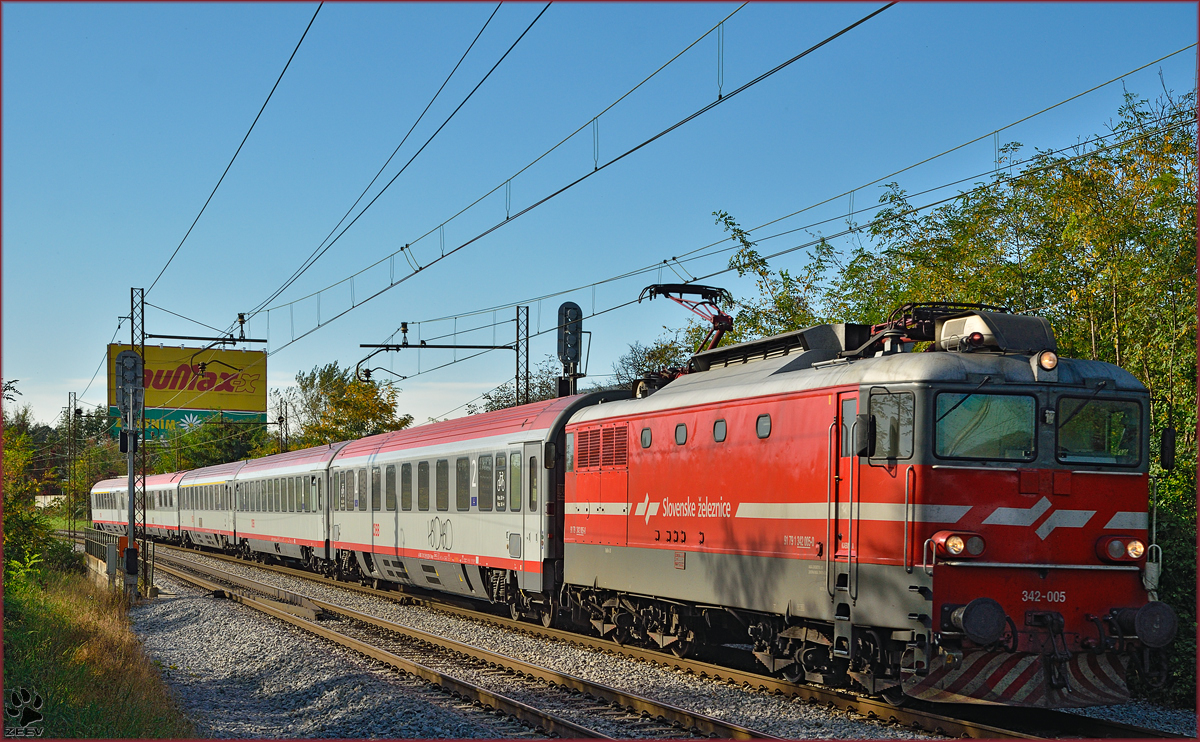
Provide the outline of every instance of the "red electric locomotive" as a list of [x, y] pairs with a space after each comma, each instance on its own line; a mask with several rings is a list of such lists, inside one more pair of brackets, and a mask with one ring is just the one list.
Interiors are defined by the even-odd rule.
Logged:
[[[696, 354], [687, 371], [646, 397], [583, 408], [565, 429], [564, 574], [560, 611], [605, 636], [685, 653], [698, 643], [749, 640], [763, 666], [786, 677], [860, 689], [889, 698], [1060, 707], [1115, 703], [1128, 699], [1124, 673], [1133, 659], [1151, 676], [1157, 652], [1174, 638], [1176, 620], [1171, 608], [1153, 599], [1159, 568], [1147, 529], [1149, 400], [1146, 388], [1129, 373], [1106, 363], [1058, 358], [1050, 324], [1041, 318], [942, 304], [909, 306], [885, 326], [825, 325]], [[911, 352], [915, 341], [929, 341], [928, 352]]]

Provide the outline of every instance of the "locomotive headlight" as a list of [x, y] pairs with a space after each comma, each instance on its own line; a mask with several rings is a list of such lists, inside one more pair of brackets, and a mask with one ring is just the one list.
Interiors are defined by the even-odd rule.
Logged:
[[969, 532], [941, 531], [933, 535], [932, 540], [935, 545], [938, 554], [948, 557], [962, 557], [967, 558], [976, 557], [982, 554], [986, 547], [984, 538], [978, 534]]
[[985, 550], [985, 543], [983, 538], [977, 535], [971, 535], [966, 542], [966, 549], [969, 554], [973, 556], [978, 556]]
[[1047, 350], [1040, 352], [1038, 359], [1038, 362], [1041, 368], [1047, 371], [1054, 370], [1057, 366], [1058, 362], [1058, 358], [1055, 352]]
[[1125, 562], [1140, 559], [1145, 555], [1146, 545], [1142, 540], [1128, 536], [1110, 536], [1103, 537], [1097, 542], [1096, 549], [1097, 556], [1103, 561], [1114, 562]]

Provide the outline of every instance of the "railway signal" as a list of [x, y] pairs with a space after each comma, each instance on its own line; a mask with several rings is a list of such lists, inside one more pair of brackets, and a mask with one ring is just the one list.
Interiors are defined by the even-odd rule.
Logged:
[[137, 421], [141, 417], [144, 394], [144, 369], [142, 356], [132, 349], [119, 353], [116, 360], [118, 379], [116, 390], [117, 403], [123, 419], [121, 434], [121, 451], [127, 455], [129, 546], [126, 550], [126, 589], [131, 585], [136, 586], [138, 565], [137, 550], [134, 546], [135, 498], [135, 455], [138, 440]]
[[575, 395], [577, 380], [584, 375], [577, 372], [581, 351], [582, 322], [583, 314], [579, 305], [573, 302], [564, 302], [558, 309], [558, 357], [563, 366], [563, 374], [559, 381], [558, 397]]

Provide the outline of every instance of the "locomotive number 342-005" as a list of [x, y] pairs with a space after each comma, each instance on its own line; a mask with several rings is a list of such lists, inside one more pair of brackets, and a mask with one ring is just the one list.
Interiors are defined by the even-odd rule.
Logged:
[[1066, 591], [1022, 591], [1022, 598], [1023, 602], [1038, 602], [1065, 603], [1067, 600], [1066, 595]]

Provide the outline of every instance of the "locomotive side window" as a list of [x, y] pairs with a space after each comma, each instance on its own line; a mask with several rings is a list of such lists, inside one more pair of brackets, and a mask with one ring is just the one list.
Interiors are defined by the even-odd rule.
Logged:
[[504, 453], [497, 453], [495, 461], [495, 510], [499, 512], [505, 510], [507, 501], [507, 470], [506, 457]]
[[448, 511], [449, 507], [449, 463], [448, 459], [438, 459], [435, 465], [435, 489], [436, 509], [439, 511]]
[[385, 486], [385, 507], [388, 512], [392, 512], [396, 510], [396, 474], [394, 465], [387, 465], [384, 478]]
[[652, 442], [652, 436], [651, 429], [647, 427], [642, 429], [640, 436], [641, 445], [643, 449], [649, 448]]
[[677, 424], [675, 428], [675, 441], [677, 445], [684, 445], [687, 440], [687, 428], [686, 424]]
[[1033, 396], [945, 392], [937, 394], [935, 406], [935, 455], [945, 458], [986, 459], [1028, 461], [1036, 457], [1035, 426], [1036, 400]]
[[727, 435], [727, 425], [724, 419], [716, 420], [713, 427], [713, 437], [715, 442], [724, 442]]
[[493, 455], [480, 455], [478, 459], [478, 495], [477, 506], [479, 511], [488, 512], [492, 510], [493, 492]]
[[470, 459], [467, 457], [460, 457], [456, 459], [455, 495], [456, 511], [468, 511], [470, 508]]
[[409, 512], [412, 508], [412, 466], [409, 462], [401, 465], [401, 509]]
[[1136, 401], [1089, 398], [1063, 397], [1057, 402], [1056, 457], [1059, 462], [1101, 465], [1134, 466], [1140, 464], [1141, 442], [1141, 407]]
[[566, 471], [570, 472], [574, 470], [574, 433], [566, 433]]
[[874, 392], [869, 398], [869, 414], [875, 425], [875, 436], [873, 458], [910, 459], [913, 453], [914, 429], [914, 395], [908, 392], [884, 393]]
[[853, 398], [841, 399], [841, 444], [840, 455], [844, 457], [851, 456], [854, 450], [853, 442], [857, 411], [857, 399]]
[[372, 512], [379, 512], [381, 509], [381, 498], [382, 494], [381, 481], [381, 472], [380, 468], [376, 466], [371, 468], [371, 491], [370, 495]]
[[511, 470], [509, 480], [513, 486], [510, 495], [510, 510], [515, 512], [521, 510], [521, 484], [522, 480], [521, 475], [521, 455], [518, 453], [514, 453], [509, 456]]
[[756, 434], [759, 439], [765, 439], [769, 437], [771, 433], [771, 418], [769, 414], [759, 415], [756, 421]]
[[530, 457], [529, 462], [529, 506], [530, 512], [537, 512], [537, 494], [538, 476], [537, 457]]
[[418, 509], [421, 511], [429, 511], [429, 462], [421, 462], [418, 464], [417, 483]]

